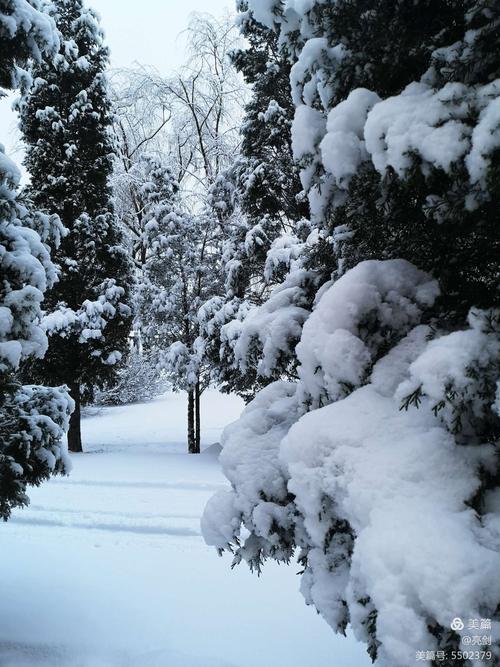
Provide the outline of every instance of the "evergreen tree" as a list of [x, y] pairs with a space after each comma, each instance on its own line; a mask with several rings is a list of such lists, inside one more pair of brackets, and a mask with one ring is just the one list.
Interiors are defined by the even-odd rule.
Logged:
[[[372, 162], [364, 162], [344, 185], [341, 205], [332, 206], [332, 199], [326, 198], [322, 207], [325, 243], [318, 245], [310, 261], [311, 266], [327, 267], [337, 276], [364, 259], [404, 257], [439, 278], [443, 296], [437, 306], [451, 327], [465, 323], [471, 306], [489, 307], [498, 296], [496, 258], [500, 250], [493, 203], [490, 196], [482, 196], [478, 184], [472, 185], [468, 171], [456, 163], [448, 171], [424, 160], [417, 152], [405, 171], [403, 179], [392, 164], [382, 174]], [[368, 8], [367, 3], [337, 3], [331, 13], [326, 11], [329, 39], [342, 40], [348, 50], [337, 71], [331, 70], [331, 75], [338, 83], [331, 107], [346, 98], [348, 87], [367, 87], [382, 98], [401, 93], [405, 87], [421, 78], [436, 91], [452, 82], [467, 85], [485, 85], [497, 76], [495, 60], [490, 55], [496, 44], [495, 9], [482, 3], [418, 3], [411, 6], [389, 2]], [[463, 132], [467, 135], [478, 121], [483, 107], [474, 100], [470, 89], [455, 87], [453, 95], [470, 109]], [[326, 151], [325, 138], [318, 145], [319, 173], [312, 188], [321, 189], [331, 178], [320, 154]], [[377, 66], [378, 53], [387, 53], [379, 62], [394, 62], [387, 77], [387, 68]], [[337, 249], [331, 247], [338, 230], [342, 239]], [[472, 41], [462, 39], [466, 29], [476, 36]], [[338, 188], [329, 186], [333, 199], [338, 198]], [[360, 60], [369, 63], [365, 68], [358, 67]], [[388, 40], [381, 24], [392, 37]], [[314, 16], [325, 13], [318, 8]], [[444, 109], [441, 123], [447, 117]], [[425, 15], [424, 25], [419, 23]]]
[[201, 432], [200, 397], [208, 382], [205, 350], [200, 337], [198, 310], [205, 299], [218, 287], [217, 272], [218, 253], [214, 254], [215, 234], [218, 222], [207, 213], [190, 213], [183, 210], [178, 195], [178, 186], [170, 170], [157, 159], [150, 156], [144, 159], [146, 177], [140, 190], [143, 207], [143, 233], [141, 237], [141, 252], [144, 259], [139, 283], [136, 325], [145, 354], [156, 360], [157, 367], [164, 372], [174, 389], [187, 391], [188, 397], [188, 448], [190, 453], [199, 453]]
[[[285, 280], [283, 288], [288, 295], [286, 276], [292, 265], [306, 273], [289, 276], [296, 292], [293, 302], [277, 296], [273, 310], [282, 321], [287, 315], [275, 308], [281, 299], [286, 310], [292, 305], [311, 310], [318, 289], [364, 259], [402, 257], [439, 276], [447, 298], [438, 305], [453, 320], [464, 322], [476, 292], [490, 288], [484, 299], [475, 299], [475, 304], [486, 303], [494, 288], [497, 242], [464, 204], [467, 189], [457, 187], [457, 176], [437, 170], [425, 175], [416, 159], [411, 178], [400, 179], [392, 168], [382, 174], [365, 156], [363, 137], [354, 136], [355, 145], [349, 154], [334, 142], [366, 105], [365, 115], [378, 100], [401, 93], [405, 87], [432, 70], [440, 48], [456, 42], [465, 30], [466, 16], [486, 16], [485, 12], [465, 13], [462, 3], [438, 2], [399, 3], [342, 1], [335, 3], [314, 2], [302, 13], [287, 3], [270, 3], [268, 9], [241, 1], [239, 22], [251, 44], [250, 51], [237, 53], [234, 59], [247, 77], [253, 69], [261, 73], [259, 81], [272, 81], [269, 90], [287, 90], [276, 82], [277, 71], [289, 73], [292, 99], [280, 98], [279, 106], [292, 121], [292, 139], [287, 139], [301, 168], [300, 179], [310, 201], [311, 227], [276, 225], [272, 215], [256, 221], [247, 216], [232, 237], [226, 263], [227, 285], [240, 296], [224, 306], [224, 312], [216, 308], [207, 326], [216, 333], [212, 355], [218, 374], [234, 391], [243, 386], [246, 395], [275, 377], [293, 376], [294, 355], [286, 352], [271, 374], [262, 378], [259, 369], [265, 345], [255, 336], [245, 336], [245, 324], [233, 326], [232, 321], [246, 321], [256, 305], [266, 303], [274, 286]], [[243, 127], [244, 149], [274, 144], [274, 121], [266, 125], [265, 103], [258, 113], [251, 113]], [[351, 119], [335, 111], [343, 126], [328, 128], [330, 112], [347, 101], [352, 90], [369, 89], [370, 95], [353, 97], [348, 112]], [[280, 256], [289, 260], [292, 254], [295, 262], [280, 262], [271, 282], [264, 271]], [[255, 35], [264, 35], [273, 48], [255, 53]], [[292, 350], [300, 337], [300, 327], [294, 326], [286, 348]], [[490, 268], [488, 280], [478, 279], [479, 264], [485, 259]], [[258, 168], [249, 179], [250, 195], [260, 182]], [[270, 177], [264, 181], [275, 201], [281, 201]], [[283, 234], [287, 232], [297, 236], [297, 243], [284, 243]], [[255, 83], [252, 103], [258, 107], [260, 86]], [[259, 144], [257, 127], [270, 129]], [[251, 208], [252, 197], [242, 194], [243, 207]], [[447, 223], [444, 219], [445, 205], [454, 212]], [[256, 211], [265, 202], [256, 196]], [[241, 329], [249, 344], [241, 345]], [[217, 355], [226, 363], [217, 365]], [[478, 237], [484, 240], [479, 252]], [[249, 292], [248, 283], [258, 288]], [[282, 245], [295, 250], [286, 253]], [[452, 296], [460, 292], [459, 303]]]
[[[292, 372], [288, 365], [292, 355], [282, 352], [280, 364], [268, 376], [258, 375], [257, 363], [250, 362], [238, 368], [233, 348], [235, 339], [228, 338], [225, 326], [235, 319], [245, 319], [249, 311], [265, 302], [275, 286], [280, 284], [287, 274], [297, 249], [304, 241], [311, 229], [306, 221], [309, 211], [307, 199], [302, 193], [298, 166], [294, 163], [291, 144], [291, 127], [295, 110], [290, 93], [290, 61], [279, 49], [277, 32], [257, 22], [248, 10], [247, 2], [237, 3], [242, 16], [238, 26], [248, 45], [231, 53], [233, 65], [252, 89], [241, 127], [241, 151], [235, 162], [210, 190], [211, 206], [217, 213], [225, 239], [222, 254], [222, 264], [225, 277], [224, 294], [206, 304], [202, 312], [203, 336], [212, 367], [212, 379], [226, 390], [236, 392], [248, 399], [257, 389], [283, 373]], [[260, 343], [254, 339], [255, 358], [259, 357]], [[300, 304], [304, 306], [307, 298], [303, 297]]]
[[69, 232], [53, 255], [60, 268], [59, 282], [48, 292], [47, 305], [53, 312], [44, 321], [50, 336], [49, 350], [43, 364], [31, 368], [32, 376], [69, 384], [76, 407], [70, 424], [69, 445], [72, 451], [81, 451], [80, 402], [90, 400], [96, 387], [103, 386], [112, 379], [123, 356], [127, 351], [131, 311], [128, 303], [132, 277], [130, 264], [113, 211], [109, 181], [113, 166], [114, 143], [112, 131], [112, 119], [105, 75], [109, 55], [96, 15], [84, 6], [83, 0], [57, 0], [48, 8], [60, 31], [60, 50], [53, 61], [34, 64], [32, 71], [34, 82], [28, 98], [20, 107], [22, 132], [27, 146], [26, 165], [31, 177], [29, 194], [34, 204], [48, 213], [57, 213]]
[[[265, 327], [267, 314], [299, 335], [295, 383], [275, 382], [259, 393], [237, 422], [225, 431], [222, 462], [233, 489], [213, 499], [202, 522], [208, 542], [259, 569], [268, 557], [287, 563], [297, 547], [303, 567], [303, 592], [338, 633], [351, 623], [367, 645], [371, 658], [399, 666], [414, 664], [417, 637], [443, 653], [460, 646], [460, 634], [450, 630], [448, 617], [484, 615], [498, 620], [500, 588], [489, 584], [499, 564], [498, 513], [500, 410], [498, 392], [500, 341], [498, 275], [500, 236], [498, 230], [499, 108], [498, 6], [486, 0], [411, 3], [340, 0], [334, 3], [248, 0], [248, 15], [277, 33], [281, 50], [291, 59], [291, 91], [296, 108], [292, 129], [292, 147], [310, 203], [313, 233], [302, 249], [298, 267], [316, 276], [314, 308], [310, 316], [291, 308], [290, 289], [297, 265], [257, 314], [252, 310], [224, 325], [236, 357], [266, 373], [283, 341], [274, 341], [276, 326]], [[407, 526], [426, 543], [426, 516], [433, 515], [439, 546], [413, 561]], [[441, 547], [451, 558], [440, 574], [449, 582], [442, 589], [432, 570]], [[448, 595], [468, 565], [473, 587]], [[262, 331], [261, 348], [255, 358], [252, 331]], [[500, 659], [498, 636], [493, 638], [492, 660]], [[461, 548], [462, 539], [475, 563], [466, 563]], [[439, 587], [442, 594], [431, 599], [421, 593]], [[391, 580], [390, 593], [379, 582]], [[248, 530], [241, 543], [240, 525]], [[465, 657], [454, 664], [470, 664]]]
[[[67, 427], [72, 406], [70, 398], [64, 390], [37, 386], [22, 386], [19, 376], [20, 364], [31, 358], [42, 358], [47, 348], [47, 339], [40, 325], [41, 307], [45, 291], [56, 281], [56, 268], [52, 263], [46, 241], [56, 246], [64, 230], [59, 220], [33, 211], [20, 202], [17, 191], [21, 173], [0, 147], [0, 517], [7, 521], [12, 509], [28, 504], [27, 485], [38, 485], [52, 474], [68, 471], [68, 463], [61, 441]], [[29, 58], [51, 57], [57, 47], [57, 37], [53, 23], [41, 11], [37, 1], [0, 0], [0, 96], [21, 84], [22, 92], [30, 79], [25, 69]]]
[[239, 196], [243, 212], [255, 222], [266, 215], [282, 223], [282, 230], [308, 216], [308, 204], [305, 197], [299, 197], [302, 190], [298, 169], [293, 160], [291, 145], [291, 127], [295, 110], [290, 94], [290, 62], [279, 49], [277, 33], [256, 22], [252, 15], [247, 13], [246, 2], [239, 2], [239, 10], [244, 14], [240, 24], [240, 32], [248, 44], [245, 48], [234, 51], [231, 56], [233, 65], [251, 88], [251, 97], [246, 106], [241, 128], [241, 159], [236, 167]]
[[137, 164], [132, 167], [132, 177], [136, 185], [138, 204], [141, 212], [140, 221], [140, 226], [137, 230], [134, 249], [134, 257], [139, 268], [144, 268], [150, 258], [158, 249], [162, 242], [161, 227], [161, 221], [178, 207], [179, 201], [179, 186], [170, 168], [164, 165], [160, 158], [146, 154], [140, 158]]

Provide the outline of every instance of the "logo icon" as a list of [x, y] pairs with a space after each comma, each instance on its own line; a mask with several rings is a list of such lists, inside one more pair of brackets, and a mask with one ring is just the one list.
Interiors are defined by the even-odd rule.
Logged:
[[461, 618], [457, 617], [452, 620], [452, 621], [450, 626], [452, 630], [457, 631], [464, 629], [464, 624]]

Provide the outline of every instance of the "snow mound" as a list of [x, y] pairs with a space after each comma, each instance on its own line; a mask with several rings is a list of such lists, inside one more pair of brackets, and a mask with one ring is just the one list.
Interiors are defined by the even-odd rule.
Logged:
[[220, 443], [215, 443], [213, 444], [208, 446], [204, 449], [202, 450], [202, 454], [218, 458], [222, 450], [222, 447]]
[[438, 284], [426, 274], [404, 260], [390, 260], [383, 262], [373, 260], [361, 263], [343, 276], [329, 289], [324, 293], [312, 315], [304, 325], [302, 338], [297, 347], [297, 355], [300, 362], [299, 373], [304, 400], [310, 400], [315, 407], [338, 399], [363, 382], [381, 350], [392, 344], [419, 322], [424, 309], [432, 305], [439, 292]]
[[[481, 618], [483, 604], [493, 611], [500, 595], [500, 583], [495, 574], [500, 566], [500, 556], [493, 548], [499, 536], [481, 526], [474, 511], [465, 504], [480, 486], [475, 468], [470, 466], [471, 451], [466, 447], [458, 450], [451, 435], [437, 425], [431, 412], [420, 410], [401, 412], [397, 400], [380, 395], [371, 385], [356, 391], [345, 399], [305, 415], [290, 430], [280, 446], [280, 459], [289, 474], [288, 490], [295, 496], [295, 504], [303, 516], [309, 546], [308, 557], [310, 572], [303, 584], [304, 593], [334, 627], [343, 626], [346, 600], [354, 630], [359, 639], [369, 640], [365, 630], [370, 610], [377, 609], [377, 636], [381, 644], [378, 655], [389, 664], [409, 667], [414, 664], [416, 652], [424, 646], [437, 650], [436, 641], [427, 628], [429, 615], [445, 628], [457, 614], [465, 618]], [[333, 548], [330, 526], [341, 521], [348, 522], [354, 536], [349, 566], [344, 562], [344, 577], [327, 576], [338, 558], [339, 549]], [[371, 603], [359, 601], [368, 596]], [[446, 485], [442, 480], [446, 470]]]

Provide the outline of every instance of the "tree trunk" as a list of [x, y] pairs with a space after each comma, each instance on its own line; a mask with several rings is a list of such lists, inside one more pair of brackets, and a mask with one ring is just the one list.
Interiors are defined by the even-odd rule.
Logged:
[[195, 421], [195, 400], [194, 391], [190, 390], [188, 393], [188, 449], [189, 453], [196, 453]]
[[196, 453], [200, 453], [201, 449], [201, 418], [200, 401], [201, 395], [200, 384], [199, 380], [195, 388], [195, 416], [196, 426], [195, 443]]
[[70, 393], [75, 403], [75, 408], [70, 418], [70, 421], [68, 435], [68, 447], [69, 451], [77, 453], [83, 452], [81, 434], [81, 410], [80, 387], [78, 383], [73, 383], [70, 387]]

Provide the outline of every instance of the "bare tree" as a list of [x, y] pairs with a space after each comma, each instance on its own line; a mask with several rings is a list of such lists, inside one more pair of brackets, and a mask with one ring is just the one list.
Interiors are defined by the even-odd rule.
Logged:
[[132, 167], [146, 153], [153, 154], [169, 165], [181, 186], [184, 204], [191, 209], [198, 209], [204, 205], [208, 191], [222, 171], [233, 161], [239, 146], [239, 130], [246, 90], [243, 81], [230, 62], [229, 55], [238, 45], [239, 37], [231, 16], [217, 19], [207, 14], [194, 14], [185, 33], [187, 45], [186, 64], [174, 75], [166, 77], [150, 66], [115, 72], [113, 84], [118, 139], [120, 143], [120, 161], [115, 174], [115, 188], [118, 210], [134, 244], [134, 256], [139, 265], [145, 259], [139, 241], [141, 235], [143, 206], [138, 193], [137, 175]]

